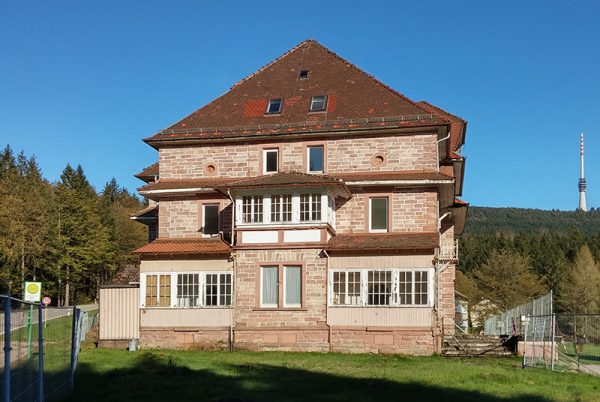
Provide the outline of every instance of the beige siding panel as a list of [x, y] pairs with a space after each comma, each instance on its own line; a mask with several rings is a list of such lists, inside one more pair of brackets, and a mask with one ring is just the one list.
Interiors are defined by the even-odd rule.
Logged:
[[208, 259], [186, 260], [145, 260], [141, 261], [140, 270], [141, 273], [148, 272], [181, 272], [214, 271], [233, 271], [233, 263], [225, 258], [221, 259]]
[[216, 308], [158, 309], [146, 308], [141, 311], [141, 328], [154, 327], [227, 327], [231, 325], [233, 312], [231, 308]]
[[328, 310], [328, 324], [332, 326], [352, 326], [393, 327], [432, 327], [432, 308], [394, 307], [383, 307], [372, 308], [350, 307], [330, 307]]
[[433, 255], [399, 255], [393, 256], [377, 255], [371, 256], [331, 256], [329, 259], [329, 268], [334, 269], [349, 269], [372, 268], [429, 268], [433, 267]]
[[99, 330], [99, 340], [118, 340], [139, 339], [139, 310], [138, 306], [139, 298], [139, 288], [100, 288], [100, 295]]

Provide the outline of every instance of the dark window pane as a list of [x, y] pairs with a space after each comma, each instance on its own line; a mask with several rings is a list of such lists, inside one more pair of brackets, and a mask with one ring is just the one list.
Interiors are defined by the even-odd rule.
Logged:
[[327, 97], [325, 96], [314, 96], [316, 97], [312, 97], [311, 102], [310, 111], [324, 111], [326, 106], [326, 101]]
[[273, 99], [269, 101], [267, 113], [279, 113], [281, 112], [282, 104], [282, 99]]
[[309, 171], [314, 172], [323, 172], [324, 153], [323, 146], [315, 146], [313, 147], [309, 147]]
[[388, 198], [372, 198], [371, 201], [371, 229], [376, 230], [384, 230], [388, 228]]
[[218, 213], [219, 215], [218, 205], [205, 205], [204, 208], [204, 221], [203, 234], [217, 234], [219, 231], [219, 220]]
[[278, 170], [278, 151], [276, 150], [270, 150], [266, 152], [266, 172], [277, 172]]

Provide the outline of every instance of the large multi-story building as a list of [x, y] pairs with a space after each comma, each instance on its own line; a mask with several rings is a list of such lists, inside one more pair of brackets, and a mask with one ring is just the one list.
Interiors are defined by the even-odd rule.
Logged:
[[462, 193], [464, 158], [459, 154], [465, 138], [466, 122], [428, 103], [412, 101], [313, 40], [305, 41], [232, 87], [230, 91], [170, 127], [144, 140], [159, 152], [158, 162], [136, 176], [147, 182], [139, 192], [153, 202], [133, 218], [150, 225], [151, 242], [136, 251], [140, 256], [139, 336], [141, 346], [186, 346], [321, 351], [377, 352], [427, 354], [437, 351], [444, 325], [452, 331], [454, 312], [454, 275], [457, 258], [456, 237], [464, 227], [467, 204], [455, 198]]

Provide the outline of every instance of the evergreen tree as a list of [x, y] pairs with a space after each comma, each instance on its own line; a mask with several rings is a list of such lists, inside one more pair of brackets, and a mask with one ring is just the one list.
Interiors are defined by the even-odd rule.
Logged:
[[577, 255], [569, 276], [568, 280], [563, 282], [563, 286], [561, 287], [560, 298], [561, 306], [564, 311], [577, 314], [583, 314], [598, 313], [600, 310], [600, 266], [595, 262], [588, 246], [584, 245], [580, 249]]

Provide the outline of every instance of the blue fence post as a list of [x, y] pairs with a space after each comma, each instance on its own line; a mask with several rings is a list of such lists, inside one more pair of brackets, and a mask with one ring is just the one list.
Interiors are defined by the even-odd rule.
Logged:
[[11, 304], [11, 300], [10, 296], [5, 297], [4, 313], [5, 317], [4, 324], [4, 398], [5, 402], [10, 402], [11, 392], [10, 388], [11, 372]]
[[39, 303], [38, 318], [38, 327], [39, 357], [38, 355], [39, 361], [38, 385], [39, 387], [39, 402], [44, 402], [44, 366], [43, 335], [43, 306], [41, 302]]
[[79, 317], [79, 313], [80, 309], [73, 305], [72, 330], [71, 358], [70, 373], [70, 382], [71, 390], [75, 389], [74, 388], [74, 379], [77, 357], [77, 348], [78, 330], [77, 332]]

